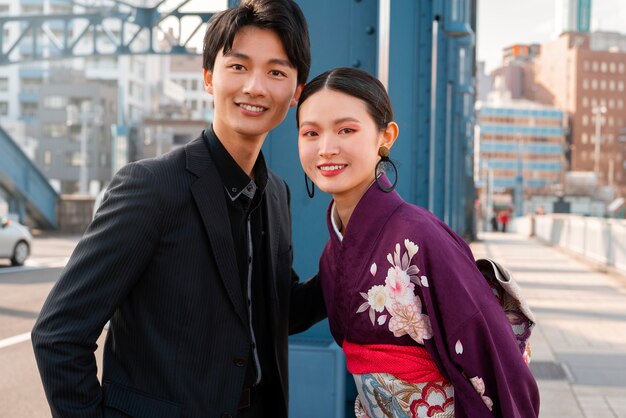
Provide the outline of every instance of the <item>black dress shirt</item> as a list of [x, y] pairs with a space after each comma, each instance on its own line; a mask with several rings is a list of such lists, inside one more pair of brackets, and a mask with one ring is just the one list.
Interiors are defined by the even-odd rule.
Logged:
[[221, 178], [223, 182], [239, 273], [239, 279], [246, 302], [250, 327], [251, 347], [246, 376], [245, 387], [273, 383], [275, 376], [275, 363], [270, 355], [273, 351], [271, 331], [268, 326], [269, 320], [266, 291], [271, 287], [266, 283], [269, 279], [267, 269], [265, 231], [267, 226], [265, 193], [268, 177], [266, 164], [262, 152], [258, 157], [253, 169], [254, 180], [249, 177], [234, 160], [214, 133], [211, 127], [204, 132], [204, 137]]

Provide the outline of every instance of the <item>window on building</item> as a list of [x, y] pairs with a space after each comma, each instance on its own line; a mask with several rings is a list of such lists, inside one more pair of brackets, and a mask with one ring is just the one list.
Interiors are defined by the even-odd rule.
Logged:
[[592, 69], [594, 72], [598, 72], [599, 66], [598, 62], [597, 61], [593, 61], [592, 64]]
[[612, 61], [609, 65], [609, 72], [611, 73], [615, 73], [616, 71], [616, 64], [613, 62]]
[[582, 107], [588, 107], [589, 103], [588, 97], [584, 96], [582, 98]]
[[589, 80], [585, 78], [584, 80], [583, 78], [582, 86], [584, 90], [585, 88], [585, 90], [589, 88]]
[[581, 121], [583, 126], [587, 126], [589, 122], [589, 119], [587, 115], [583, 115]]
[[0, 92], [4, 92], [8, 91], [8, 77], [0, 77]]
[[43, 162], [45, 166], [50, 166], [52, 163], [52, 154], [50, 150], [45, 150], [43, 156]]
[[593, 90], [597, 90], [598, 86], [598, 82], [597, 79], [592, 79], [591, 83], [591, 87]]
[[8, 107], [8, 102], [4, 101], [0, 101], [0, 116], [6, 116], [8, 115], [9, 105]]
[[606, 73], [607, 72], [607, 68], [608, 66], [606, 62], [602, 62], [600, 68], [602, 73]]
[[32, 117], [37, 116], [38, 110], [38, 105], [35, 103], [23, 103], [22, 106], [22, 116], [27, 117]]
[[624, 83], [623, 81], [619, 81], [617, 85], [618, 92], [619, 90], [620, 92], [624, 90]]
[[581, 137], [581, 141], [583, 144], [587, 144], [589, 139], [587, 133], [582, 133]]
[[590, 67], [590, 64], [588, 60], [584, 60], [583, 63], [583, 70], [585, 71], [589, 71]]
[[67, 125], [59, 123], [50, 123], [43, 126], [44, 135], [51, 138], [59, 138], [67, 136]]
[[597, 100], [596, 98], [592, 98], [591, 101], [591, 105], [592, 107], [596, 107], [597, 105]]
[[191, 89], [192, 91], [196, 91], [198, 88], [198, 80], [196, 79], [192, 79], [191, 82]]
[[614, 109], [615, 107], [615, 100], [613, 99], [609, 99], [608, 104], [608, 108], [610, 109]]
[[108, 161], [108, 154], [104, 153], [99, 153], [100, 167], [107, 167]]
[[624, 73], [625, 69], [625, 64], [623, 63], [619, 63], [618, 66], [618, 71], [620, 74]]
[[7, 4], [0, 4], [0, 15], [5, 15], [9, 13], [9, 5]]
[[21, 90], [24, 92], [38, 92], [41, 88], [42, 83], [42, 79], [40, 78], [22, 78], [21, 81]]
[[610, 80], [608, 86], [609, 86], [609, 90], [611, 91], [615, 91], [616, 85], [616, 84], [614, 80]]
[[619, 109], [623, 109], [623, 107], [624, 103], [622, 99], [617, 99], [617, 108]]
[[22, 5], [22, 13], [25, 14], [43, 14], [43, 6], [44, 5], [41, 4], [37, 5]]
[[67, 105], [67, 97], [61, 96], [48, 96], [43, 99], [43, 104], [46, 109], [65, 109]]
[[614, 119], [611, 115], [611, 117], [608, 117], [608, 126], [612, 127], [613, 125], [614, 127]]
[[[81, 153], [78, 151], [71, 151], [65, 153], [65, 165], [68, 166], [72, 166], [76, 167], [81, 165], [82, 159]], [[90, 161], [89, 154], [87, 156], [87, 163], [88, 167], [90, 165]]]

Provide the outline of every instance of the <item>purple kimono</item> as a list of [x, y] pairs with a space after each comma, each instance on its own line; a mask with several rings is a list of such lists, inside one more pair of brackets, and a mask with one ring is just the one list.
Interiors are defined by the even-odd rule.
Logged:
[[360, 200], [351, 217], [342, 240], [335, 233], [332, 221], [332, 201], [327, 216], [330, 235], [320, 261], [320, 272], [331, 332], [340, 347], [345, 340], [357, 344], [423, 345], [434, 359], [441, 373], [454, 386], [454, 408], [456, 417], [538, 417], [539, 395], [536, 382], [521, 355], [509, 323], [503, 311], [476, 265], [471, 251], [465, 242], [444, 223], [427, 210], [407, 203], [396, 192], [384, 193], [374, 183]]

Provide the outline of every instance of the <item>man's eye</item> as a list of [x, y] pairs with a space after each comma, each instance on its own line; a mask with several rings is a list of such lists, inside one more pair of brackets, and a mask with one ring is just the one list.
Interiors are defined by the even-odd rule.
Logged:
[[231, 68], [238, 71], [244, 70], [244, 66], [240, 64], [234, 64], [230, 66], [232, 67]]
[[285, 73], [282, 72], [277, 70], [273, 70], [269, 72], [273, 76], [278, 77], [282, 77], [286, 76]]

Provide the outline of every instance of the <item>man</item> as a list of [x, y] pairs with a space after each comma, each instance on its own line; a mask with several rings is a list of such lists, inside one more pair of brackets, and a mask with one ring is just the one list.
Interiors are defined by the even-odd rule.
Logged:
[[[291, 223], [288, 186], [266, 167], [261, 148], [267, 133], [284, 119], [289, 108], [296, 104], [310, 67], [308, 30], [300, 8], [291, 0], [246, 0], [239, 7], [217, 14], [210, 22], [204, 40], [204, 88], [214, 96], [214, 125], [185, 147], [159, 158], [130, 163], [115, 176], [98, 212], [43, 307], [32, 334], [36, 358], [54, 417], [286, 417], [288, 400], [287, 333], [302, 331], [326, 315], [317, 278], [301, 285], [292, 269]], [[110, 317], [110, 325], [104, 349], [102, 384], [97, 380], [94, 353], [98, 336]]]

